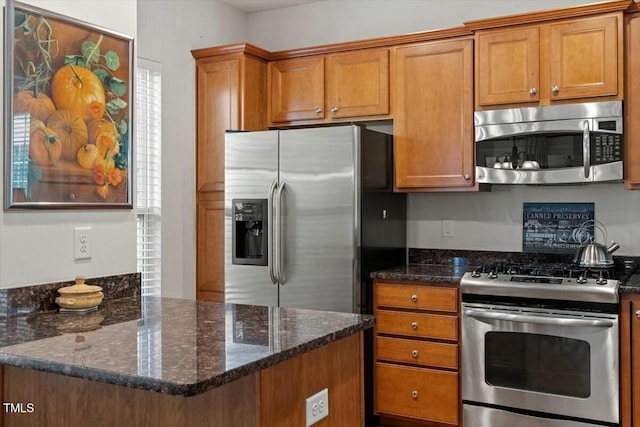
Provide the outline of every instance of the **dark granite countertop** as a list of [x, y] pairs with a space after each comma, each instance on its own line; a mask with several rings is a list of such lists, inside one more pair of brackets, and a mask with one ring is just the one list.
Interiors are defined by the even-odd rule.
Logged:
[[474, 267], [464, 263], [456, 264], [452, 263], [448, 265], [422, 264], [410, 264], [387, 269], [371, 273], [371, 278], [380, 280], [417, 281], [443, 283], [453, 283], [458, 284], [463, 274], [467, 271], [471, 271]]
[[156, 297], [127, 297], [103, 303], [97, 311], [81, 314], [49, 311], [0, 319], [0, 364], [33, 369], [169, 394], [187, 396], [199, 394], [373, 326], [374, 316], [284, 308], [240, 305]]
[[619, 291], [622, 294], [640, 294], [640, 274], [637, 273], [632, 275], [620, 286]]
[[[519, 253], [483, 251], [449, 250], [421, 249], [409, 249], [409, 264], [373, 272], [369, 275], [376, 280], [392, 280], [458, 284], [463, 274], [468, 271], [472, 271], [482, 265], [499, 262], [515, 262], [534, 265], [538, 263], [570, 263], [573, 255], [557, 254]], [[640, 268], [636, 268], [635, 273], [628, 276], [621, 285], [619, 291], [621, 293], [640, 293]], [[617, 263], [622, 263], [631, 260], [640, 265], [640, 258], [624, 256], [618, 257], [613, 256]]]
[[[371, 273], [371, 277], [375, 279], [382, 280], [413, 281], [429, 283], [443, 283], [458, 284], [463, 274], [467, 271], [472, 271], [475, 266], [447, 265], [432, 265], [410, 264], [395, 267]], [[637, 273], [630, 276], [619, 288], [619, 294], [640, 294], [640, 274]]]

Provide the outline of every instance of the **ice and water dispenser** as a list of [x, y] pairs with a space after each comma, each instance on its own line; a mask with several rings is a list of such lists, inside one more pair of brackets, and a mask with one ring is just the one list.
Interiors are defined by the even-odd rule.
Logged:
[[232, 199], [232, 263], [244, 265], [257, 265], [264, 266], [268, 265], [268, 248], [267, 244], [268, 236], [268, 209], [267, 199]]

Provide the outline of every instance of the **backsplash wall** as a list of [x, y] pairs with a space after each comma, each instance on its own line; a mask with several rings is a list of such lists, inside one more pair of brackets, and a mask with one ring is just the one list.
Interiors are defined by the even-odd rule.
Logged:
[[[614, 240], [621, 246], [615, 255], [640, 256], [640, 191], [625, 190], [622, 183], [596, 184], [568, 186], [517, 186], [513, 185], [493, 186], [491, 192], [467, 193], [418, 193], [409, 195], [408, 202], [407, 245], [411, 248], [456, 249], [518, 252], [522, 250], [522, 206], [524, 202], [593, 202], [595, 206], [595, 218], [603, 223], [607, 229], [609, 241]], [[442, 219], [453, 220], [453, 238], [442, 237]]]

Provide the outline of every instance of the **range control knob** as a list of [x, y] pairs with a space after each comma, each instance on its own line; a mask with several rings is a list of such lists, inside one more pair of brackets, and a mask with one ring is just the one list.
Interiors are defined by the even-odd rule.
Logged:
[[481, 273], [476, 270], [475, 270], [471, 272], [471, 277], [473, 278], [477, 278], [481, 276]]
[[583, 276], [579, 276], [576, 280], [577, 283], [579, 284], [583, 284], [587, 283], [587, 279]]
[[596, 279], [596, 284], [599, 285], [606, 285], [607, 283], [607, 279], [603, 277], [600, 277]]
[[498, 276], [498, 274], [494, 271], [492, 271], [488, 273], [487, 278], [492, 279], [496, 279]]

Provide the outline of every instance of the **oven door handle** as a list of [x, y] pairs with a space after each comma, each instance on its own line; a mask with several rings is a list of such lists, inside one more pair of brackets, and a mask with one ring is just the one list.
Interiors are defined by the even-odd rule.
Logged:
[[465, 308], [462, 314], [479, 319], [498, 320], [526, 323], [532, 323], [559, 326], [584, 327], [613, 327], [615, 322], [605, 319], [585, 319], [552, 317], [533, 315], [514, 314]]

